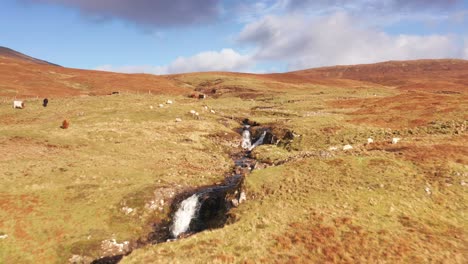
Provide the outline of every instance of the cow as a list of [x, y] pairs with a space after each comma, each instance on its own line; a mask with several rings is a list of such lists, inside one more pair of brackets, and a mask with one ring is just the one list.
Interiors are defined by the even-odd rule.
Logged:
[[70, 123], [65, 119], [62, 123], [61, 129], [62, 128], [63, 129], [67, 129], [68, 128]]
[[43, 100], [43, 107], [47, 107], [48, 103], [48, 99], [46, 98], [44, 99]]
[[13, 101], [13, 107], [14, 109], [18, 108], [19, 109], [23, 109], [24, 107], [24, 102], [22, 101], [17, 100]]

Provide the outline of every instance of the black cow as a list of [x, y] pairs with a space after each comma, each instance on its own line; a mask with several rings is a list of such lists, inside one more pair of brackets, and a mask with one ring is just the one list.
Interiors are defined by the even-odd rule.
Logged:
[[43, 107], [47, 107], [48, 101], [48, 100], [46, 97], [43, 101]]

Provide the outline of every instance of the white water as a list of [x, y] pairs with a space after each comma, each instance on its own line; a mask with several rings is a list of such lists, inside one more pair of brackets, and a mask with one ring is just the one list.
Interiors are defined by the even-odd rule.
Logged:
[[188, 230], [191, 220], [195, 217], [200, 205], [198, 198], [199, 198], [197, 194], [193, 194], [193, 195], [186, 199], [182, 201], [179, 208], [174, 216], [173, 223], [170, 229], [172, 235], [175, 239], [181, 234], [182, 234]]
[[247, 149], [251, 150], [258, 146], [259, 145], [263, 144], [264, 139], [266, 134], [266, 131], [264, 131], [258, 140], [252, 145]]
[[242, 132], [242, 141], [241, 145], [243, 149], [250, 149], [251, 145], [250, 131], [247, 129]]

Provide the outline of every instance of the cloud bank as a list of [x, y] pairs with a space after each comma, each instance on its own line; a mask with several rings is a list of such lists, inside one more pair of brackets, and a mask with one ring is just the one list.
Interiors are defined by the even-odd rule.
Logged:
[[171, 74], [178, 73], [213, 71], [248, 71], [254, 64], [250, 56], [246, 55], [242, 55], [231, 49], [223, 49], [220, 51], [208, 51], [202, 52], [190, 57], [180, 57], [169, 64], [161, 66], [121, 66], [117, 67], [110, 65], [105, 65], [94, 68], [97, 70], [131, 73]]
[[189, 25], [208, 22], [217, 18], [220, 13], [221, 0], [202, 0], [198, 1], [186, 0], [23, 0], [31, 3], [59, 5], [78, 9], [86, 16], [96, 19], [120, 19], [140, 25], [161, 27], [164, 26], [176, 26]]
[[427, 58], [436, 58], [459, 57], [463, 54], [461, 49], [458, 45], [456, 37], [448, 35], [427, 35], [423, 36], [413, 35], [391, 35], [373, 28], [366, 27], [364, 22], [344, 12], [338, 12], [329, 16], [311, 18], [303, 16], [292, 15], [280, 16], [268, 16], [245, 26], [238, 36], [239, 43], [249, 43], [258, 49], [252, 58], [256, 60], [275, 60], [286, 61], [289, 65], [289, 70], [293, 70], [311, 67], [328, 65], [369, 63], [388, 60], [401, 60]]

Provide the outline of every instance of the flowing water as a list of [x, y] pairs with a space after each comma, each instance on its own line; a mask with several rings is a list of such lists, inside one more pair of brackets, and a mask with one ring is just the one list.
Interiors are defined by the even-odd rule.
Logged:
[[[222, 184], [201, 188], [187, 197], [187, 194], [181, 196], [186, 198], [181, 200], [173, 209], [172, 220], [169, 225], [164, 225], [149, 236], [153, 236], [152, 243], [159, 243], [180, 238], [193, 233], [202, 231], [207, 229], [223, 227], [228, 218], [228, 211], [234, 206], [238, 206], [245, 198], [245, 194], [242, 189], [245, 174], [251, 171], [255, 166], [256, 161], [249, 156], [251, 150], [264, 143], [265, 137], [268, 131], [264, 130], [258, 139], [252, 145], [252, 137], [249, 125], [244, 122], [243, 126], [241, 147], [246, 151], [237, 153], [233, 158], [234, 162], [234, 173], [226, 178]], [[118, 263], [124, 255], [117, 255], [94, 260], [93, 263], [100, 264]]]
[[186, 199], [182, 201], [179, 208], [174, 215], [173, 223], [170, 229], [171, 235], [176, 239], [179, 235], [188, 231], [190, 226], [191, 221], [196, 217], [200, 207], [199, 197], [197, 194], [193, 194], [193, 195]]

